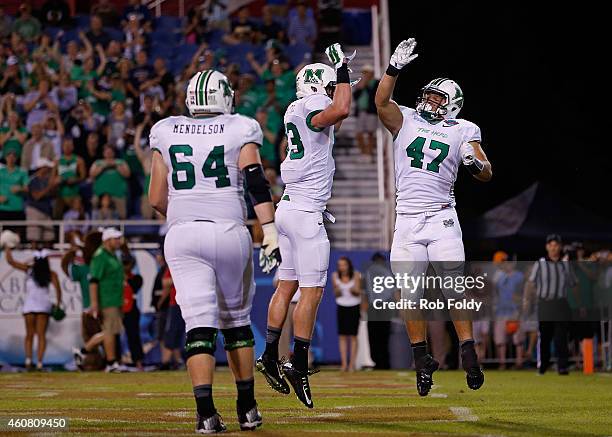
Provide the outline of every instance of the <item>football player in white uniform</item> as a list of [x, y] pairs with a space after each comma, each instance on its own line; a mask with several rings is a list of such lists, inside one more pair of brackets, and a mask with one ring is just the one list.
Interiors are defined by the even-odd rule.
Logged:
[[[461, 230], [455, 209], [453, 187], [460, 163], [464, 165], [477, 180], [488, 181], [492, 176], [491, 165], [481, 147], [480, 129], [474, 123], [456, 118], [463, 105], [463, 93], [456, 82], [445, 78], [435, 79], [424, 87], [415, 109], [400, 106], [391, 99], [397, 78], [402, 68], [419, 56], [413, 52], [417, 42], [411, 38], [400, 43], [391, 57], [389, 66], [378, 87], [375, 101], [380, 119], [393, 136], [397, 200], [395, 229], [391, 252], [391, 262], [394, 273], [408, 273], [417, 277], [425, 274], [428, 263], [432, 261], [437, 274], [461, 274], [465, 258]], [[421, 396], [427, 395], [433, 383], [432, 375], [439, 365], [427, 352], [426, 335], [426, 320], [407, 320], [406, 324], [412, 347], [417, 375], [417, 389]], [[453, 320], [461, 345], [462, 364], [466, 373], [468, 387], [475, 390], [483, 386], [484, 377], [475, 352], [471, 321]], [[418, 301], [423, 293], [421, 289], [403, 290], [402, 297]], [[442, 290], [447, 297], [456, 291]]]
[[253, 360], [254, 339], [250, 324], [250, 314], [255, 288], [253, 269], [251, 236], [245, 225], [246, 213], [243, 188], [245, 182], [256, 213], [263, 227], [264, 237], [260, 262], [266, 271], [279, 262], [278, 236], [274, 222], [274, 209], [268, 183], [264, 175], [258, 148], [264, 136], [256, 120], [232, 112], [234, 93], [226, 77], [218, 71], [206, 70], [198, 73], [188, 82], [186, 105], [191, 117], [181, 116], [169, 117], [156, 123], [151, 130], [150, 145], [153, 151], [149, 198], [153, 207], [167, 218], [169, 229], [165, 240], [164, 251], [176, 289], [176, 298], [186, 324], [186, 344], [187, 366], [192, 381], [197, 410], [196, 432], [201, 433], [224, 432], [226, 428], [214, 405], [212, 391], [217, 331], [221, 329], [230, 367], [235, 377], [238, 395], [237, 411], [240, 428], [244, 430], [254, 429], [263, 423], [254, 397]]
[[[308, 378], [308, 352], [318, 308], [327, 279], [330, 245], [324, 225], [325, 206], [330, 197], [335, 167], [332, 151], [335, 133], [339, 128], [341, 123], [349, 114], [352, 100], [348, 64], [354, 55], [345, 57], [339, 44], [334, 44], [325, 50], [334, 68], [320, 63], [306, 65], [297, 75], [296, 84], [298, 100], [289, 105], [284, 117], [288, 145], [287, 154], [281, 166], [281, 176], [286, 185], [276, 215], [282, 261], [279, 270], [279, 283], [269, 305], [265, 353], [257, 361], [257, 367], [264, 375], [272, 388], [284, 394], [289, 393], [290, 389], [284, 377], [288, 379], [300, 401], [308, 407], [313, 408]], [[293, 315], [294, 331], [294, 355], [291, 361], [280, 363], [278, 355], [278, 343], [290, 303], [299, 286], [301, 295]]]

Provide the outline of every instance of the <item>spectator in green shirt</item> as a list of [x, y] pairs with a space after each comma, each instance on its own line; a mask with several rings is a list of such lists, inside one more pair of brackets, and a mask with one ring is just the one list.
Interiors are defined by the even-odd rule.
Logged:
[[287, 60], [284, 56], [282, 56], [272, 61], [269, 69], [267, 69], [262, 73], [261, 78], [265, 81], [274, 80], [276, 93], [282, 105], [287, 106], [296, 98], [295, 91], [296, 75], [294, 71], [289, 68], [289, 64]]
[[272, 78], [266, 81], [266, 99], [256, 115], [256, 119], [259, 123], [262, 129], [264, 136], [263, 144], [260, 150], [261, 157], [267, 161], [267, 166], [274, 166], [278, 159], [277, 146], [279, 133], [283, 122], [282, 114], [284, 113], [284, 108], [276, 93], [275, 82]]
[[94, 196], [93, 203], [95, 207], [98, 204], [99, 198], [102, 194], [106, 193], [110, 194], [121, 219], [126, 217], [127, 202], [126, 200], [128, 187], [127, 180], [130, 176], [130, 170], [127, 164], [124, 160], [115, 158], [115, 149], [109, 145], [105, 145], [103, 151], [103, 159], [98, 160], [93, 163], [90, 170], [90, 178], [93, 179], [93, 188]]
[[[0, 221], [13, 220], [25, 220], [25, 211], [24, 198], [28, 191], [28, 185], [29, 179], [26, 171], [17, 166], [17, 156], [15, 150], [9, 149], [5, 157], [6, 161], [6, 166], [0, 168]], [[11, 229], [15, 232], [19, 233], [22, 240], [24, 239], [24, 226], [18, 226]], [[8, 230], [12, 227], [6, 227]]]
[[10, 111], [7, 117], [8, 121], [6, 126], [0, 128], [0, 150], [1, 148], [0, 158], [5, 156], [8, 150], [14, 150], [19, 158], [21, 155], [22, 149], [27, 137], [27, 130], [21, 124], [20, 116], [14, 111]]
[[244, 74], [240, 76], [239, 85], [236, 95], [237, 106], [236, 107], [236, 112], [249, 117], [254, 118], [259, 107], [262, 106], [266, 98], [265, 92], [260, 87], [256, 87], [254, 77], [250, 74]]
[[115, 336], [122, 332], [122, 313], [124, 285], [124, 271], [122, 263], [117, 257], [115, 252], [120, 249], [122, 242], [122, 233], [115, 228], [106, 228], [102, 233], [102, 244], [93, 255], [90, 266], [90, 303], [91, 313], [94, 318], [102, 315], [102, 325], [104, 336], [103, 341], [107, 363], [106, 372], [113, 372], [120, 371], [115, 349], [116, 345]]
[[38, 38], [41, 32], [41, 25], [38, 19], [31, 15], [31, 7], [26, 3], [24, 3], [19, 7], [20, 15], [13, 23], [12, 30], [28, 42], [32, 42]]

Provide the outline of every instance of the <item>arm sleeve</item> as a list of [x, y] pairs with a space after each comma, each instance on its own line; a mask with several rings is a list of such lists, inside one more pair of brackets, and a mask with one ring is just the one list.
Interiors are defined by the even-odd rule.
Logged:
[[466, 124], [463, 128], [463, 141], [466, 142], [474, 141], [481, 142], [481, 131], [479, 127], [475, 124], [470, 122], [466, 122]]
[[91, 262], [90, 269], [90, 274], [91, 278], [99, 281], [103, 276], [104, 272], [104, 264], [99, 258], [95, 257], [94, 257]]
[[309, 97], [304, 106], [307, 115], [313, 111], [320, 111], [326, 109], [333, 101], [326, 95], [321, 94], [317, 94]]
[[249, 121], [249, 123], [245, 123], [246, 127], [245, 128], [244, 136], [243, 138], [244, 144], [254, 143], [261, 147], [263, 143], [263, 133], [261, 128], [259, 124], [256, 120], [244, 117]]
[[156, 150], [161, 153], [161, 147], [159, 135], [159, 123], [157, 123], [151, 128], [149, 136], [149, 146], [152, 151]]

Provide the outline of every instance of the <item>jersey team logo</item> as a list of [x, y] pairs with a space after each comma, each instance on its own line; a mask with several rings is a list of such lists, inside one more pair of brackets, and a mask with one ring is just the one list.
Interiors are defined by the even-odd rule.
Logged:
[[443, 127], [450, 127], [455, 126], [459, 124], [459, 122], [455, 120], [444, 120], [443, 125]]
[[453, 227], [454, 225], [454, 219], [450, 218], [451, 219], [443, 220], [443, 224], [445, 228]]

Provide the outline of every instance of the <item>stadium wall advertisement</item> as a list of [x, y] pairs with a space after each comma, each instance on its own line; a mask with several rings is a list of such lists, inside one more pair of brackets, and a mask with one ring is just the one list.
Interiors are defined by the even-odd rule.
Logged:
[[[25, 334], [25, 328], [21, 311], [25, 294], [25, 274], [10, 267], [0, 252], [0, 335], [0, 361], [18, 365], [24, 362], [23, 342]], [[51, 268], [59, 275], [62, 292], [62, 301], [67, 317], [59, 322], [50, 319], [47, 336], [47, 348], [45, 356], [45, 364], [61, 364], [70, 363], [72, 359], [72, 347], [81, 346], [81, 319], [82, 305], [80, 289], [78, 283], [71, 281], [62, 271], [60, 266], [61, 254], [55, 251], [50, 257]], [[336, 305], [330, 279], [340, 256], [349, 256], [358, 270], [365, 266], [374, 252], [370, 251], [332, 251], [327, 285], [320, 308], [313, 338], [312, 350], [316, 360], [320, 362], [338, 362], [339, 358], [336, 316]], [[141, 331], [143, 343], [151, 338], [151, 325], [153, 321], [153, 309], [150, 304], [153, 282], [158, 268], [153, 253], [145, 250], [137, 250], [133, 252], [137, 262], [137, 272], [143, 276], [143, 286], [137, 296], [137, 301], [142, 314], [141, 321]], [[255, 278], [257, 286], [252, 313], [252, 325], [256, 341], [256, 354], [262, 353], [265, 345], [266, 324], [268, 304], [273, 291], [273, 276], [264, 274], [255, 261]], [[14, 259], [26, 261], [32, 257], [30, 250], [14, 251]], [[220, 337], [216, 355], [217, 359], [220, 363], [225, 363], [226, 359]], [[154, 363], [158, 359], [159, 349], [156, 347], [147, 354], [146, 360]], [[258, 259], [258, 249], [255, 249], [254, 260]], [[54, 290], [50, 290], [51, 298], [54, 302]]]

